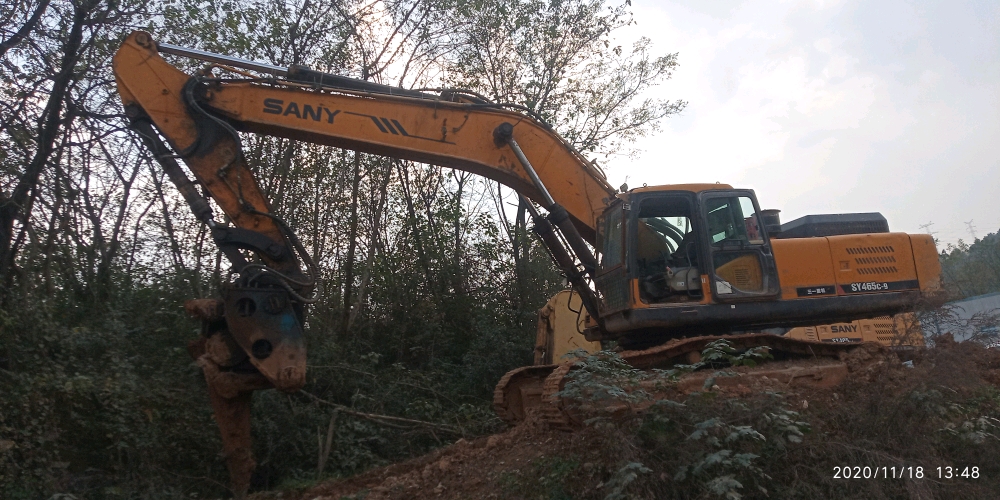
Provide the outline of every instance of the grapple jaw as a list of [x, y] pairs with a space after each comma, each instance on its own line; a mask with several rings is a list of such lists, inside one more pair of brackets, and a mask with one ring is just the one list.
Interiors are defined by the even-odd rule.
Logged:
[[300, 316], [286, 291], [279, 288], [240, 288], [229, 289], [224, 295], [224, 315], [228, 330], [237, 344], [246, 353], [251, 364], [277, 389], [288, 392], [296, 391], [305, 384], [306, 364], [306, 353]]

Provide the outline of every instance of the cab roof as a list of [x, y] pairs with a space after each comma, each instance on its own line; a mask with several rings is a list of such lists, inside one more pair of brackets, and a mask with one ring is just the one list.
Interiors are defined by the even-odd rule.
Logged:
[[629, 190], [629, 193], [646, 193], [655, 192], [678, 191], [684, 191], [696, 193], [711, 190], [729, 190], [734, 189], [731, 185], [719, 183], [698, 183], [694, 184], [673, 184], [653, 186], [646, 186]]

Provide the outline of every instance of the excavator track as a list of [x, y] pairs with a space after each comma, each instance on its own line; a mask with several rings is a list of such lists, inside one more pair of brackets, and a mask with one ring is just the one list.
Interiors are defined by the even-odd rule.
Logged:
[[[741, 334], [694, 337], [674, 340], [648, 349], [624, 351], [618, 355], [633, 367], [646, 370], [667, 368], [680, 364], [691, 364], [700, 360], [700, 354], [710, 342], [724, 339], [737, 349], [768, 347], [776, 361], [788, 361], [788, 363], [765, 363], [748, 371], [743, 375], [760, 378], [765, 377], [789, 385], [829, 388], [839, 385], [852, 369], [848, 362], [849, 354], [859, 349], [867, 352], [863, 357], [870, 358], [872, 353], [886, 353], [889, 349], [874, 343], [827, 343], [795, 339], [771, 334]], [[577, 364], [571, 361], [566, 363], [523, 367], [507, 373], [499, 382], [494, 393], [494, 406], [498, 415], [509, 424], [514, 425], [533, 415], [554, 428], [570, 429], [580, 425], [580, 419], [558, 394], [565, 386], [569, 374]], [[704, 370], [689, 374], [679, 380], [677, 385], [684, 393], [699, 388], [712, 371]], [[746, 377], [718, 379], [721, 384], [746, 382]]]
[[527, 416], [526, 412], [541, 407], [542, 386], [545, 380], [559, 365], [557, 364], [520, 367], [505, 374], [498, 383], [494, 392], [494, 408], [499, 417], [509, 423], [522, 422]]

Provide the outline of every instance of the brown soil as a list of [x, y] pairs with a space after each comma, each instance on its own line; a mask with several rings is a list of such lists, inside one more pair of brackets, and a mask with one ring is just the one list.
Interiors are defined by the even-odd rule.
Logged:
[[[784, 486], [787, 497], [810, 498], [978, 498], [1000, 486], [1000, 438], [990, 436], [978, 455], [961, 455], [969, 445], [953, 446], [943, 442], [939, 423], [910, 435], [909, 441], [896, 438], [878, 441], [881, 430], [871, 431], [904, 410], [911, 412], [912, 395], [938, 389], [955, 401], [980, 401], [977, 413], [999, 419], [1000, 350], [939, 340], [937, 348], [903, 354], [876, 350], [858, 351], [840, 361], [850, 368], [845, 381], [836, 387], [797, 387], [770, 377], [749, 377], [746, 383], [725, 383], [711, 388], [717, 402], [736, 399], [753, 408], [767, 408], [764, 398], [780, 392], [783, 406], [798, 412], [813, 426], [804, 443], [788, 446], [787, 463], [764, 463], [764, 471]], [[350, 478], [327, 482], [307, 490], [261, 493], [252, 498], [293, 500], [392, 499], [544, 498], [603, 498], [608, 492], [605, 482], [619, 463], [631, 461], [639, 441], [616, 443], [607, 430], [585, 428], [572, 432], [551, 429], [532, 417], [525, 422], [503, 433], [468, 441], [463, 440], [421, 457], [366, 472]], [[983, 457], [981, 481], [874, 481], [836, 482], [830, 478], [833, 464], [851, 457], [890, 457], [924, 464], [928, 471], [960, 456]], [[669, 495], [693, 498], [671, 481], [672, 470], [658, 470], [647, 454], [643, 460], [654, 469], [635, 497], [654, 498]], [[572, 474], [559, 475], [559, 460], [569, 461]], [[757, 370], [788, 368], [789, 362], [767, 364]], [[744, 488], [751, 498], [773, 498]], [[913, 368], [905, 366], [899, 358], [913, 360]], [[901, 419], [911, 427], [922, 421]]]
[[580, 434], [549, 430], [532, 419], [503, 433], [468, 441], [461, 439], [453, 444], [421, 457], [369, 471], [347, 479], [331, 481], [301, 492], [262, 493], [252, 497], [259, 500], [268, 499], [335, 500], [354, 496], [368, 500], [397, 499], [442, 499], [501, 498], [496, 486], [506, 472], [517, 473], [539, 458], [564, 454], [586, 444]]

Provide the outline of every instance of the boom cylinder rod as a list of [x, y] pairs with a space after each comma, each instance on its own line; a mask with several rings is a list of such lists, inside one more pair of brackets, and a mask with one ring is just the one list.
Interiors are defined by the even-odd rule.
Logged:
[[343, 76], [320, 72], [303, 65], [293, 65], [287, 68], [273, 65], [165, 43], [157, 43], [156, 47], [159, 52], [191, 58], [198, 60], [246, 69], [263, 73], [267, 73], [286, 78], [292, 81], [323, 85], [343, 89], [435, 100], [437, 96], [422, 92], [370, 82]]
[[165, 43], [157, 43], [156, 46], [159, 52], [182, 56], [204, 61], [228, 65], [265, 73], [270, 73], [279, 76], [285, 76], [289, 73], [287, 68], [214, 53]]
[[557, 265], [566, 275], [569, 281], [580, 296], [583, 304], [589, 314], [598, 324], [602, 331], [604, 330], [604, 323], [599, 313], [598, 302], [593, 290], [588, 285], [583, 273], [579, 271], [572, 257], [559, 238], [549, 220], [541, 215], [529, 201], [521, 197], [521, 202], [526, 205], [534, 223], [533, 230], [543, 241]]
[[504, 122], [497, 127], [493, 132], [495, 144], [499, 147], [505, 144], [509, 146], [536, 188], [540, 192], [545, 203], [545, 207], [549, 212], [549, 220], [559, 228], [586, 271], [593, 276], [596, 271], [597, 265], [596, 259], [570, 218], [566, 209], [560, 204], [555, 201], [539, 177], [513, 136], [513, 127], [510, 123]]
[[547, 189], [542, 182], [519, 146], [515, 139], [512, 136], [506, 141], [523, 167], [535, 186], [541, 193], [547, 209], [557, 204]]
[[555, 204], [549, 208], [549, 220], [558, 227], [565, 237], [570, 246], [585, 269], [589, 273], [593, 276], [597, 268], [597, 262], [596, 258], [582, 237], [570, 218], [567, 210], [561, 204]]
[[148, 120], [139, 116], [139, 110], [135, 108], [127, 108], [126, 113], [132, 120], [132, 127], [139, 132], [141, 138], [161, 166], [168, 177], [182, 195], [197, 219], [212, 227], [216, 226], [211, 208], [205, 198], [197, 191], [196, 184], [187, 177], [168, 148], [159, 137]]

